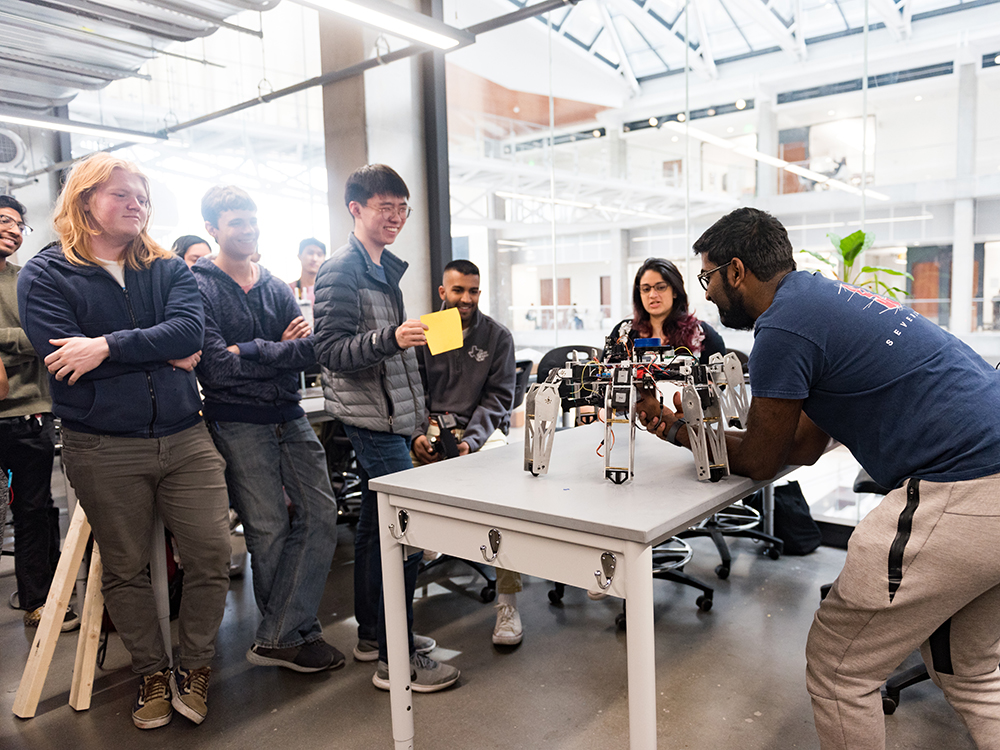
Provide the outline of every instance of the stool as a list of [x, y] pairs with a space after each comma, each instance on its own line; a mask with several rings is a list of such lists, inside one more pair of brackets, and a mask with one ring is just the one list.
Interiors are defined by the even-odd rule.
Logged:
[[[77, 504], [74, 511], [42, 615], [14, 701], [13, 713], [20, 718], [32, 718], [35, 713], [61, 630], [62, 623], [90, 535], [91, 529], [82, 506]], [[79, 712], [90, 708], [104, 605], [101, 589], [102, 566], [96, 541], [92, 549], [69, 700], [69, 705]], [[172, 661], [166, 563], [163, 553], [164, 526], [158, 515], [154, 519], [150, 570], [160, 627], [168, 657]]]

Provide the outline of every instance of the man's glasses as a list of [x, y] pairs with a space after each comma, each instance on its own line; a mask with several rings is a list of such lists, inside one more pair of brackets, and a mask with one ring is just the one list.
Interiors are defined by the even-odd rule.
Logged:
[[731, 264], [732, 260], [716, 267], [698, 274], [697, 278], [703, 290], [707, 291], [711, 274]]
[[653, 286], [647, 285], [641, 285], [639, 289], [641, 296], [648, 296], [652, 291], [656, 291], [660, 295], [665, 294], [670, 287], [666, 282], [661, 282]]
[[22, 221], [16, 221], [9, 216], [0, 214], [0, 227], [4, 228], [8, 228], [15, 225], [23, 236], [27, 236], [33, 231], [31, 227]]
[[397, 217], [404, 220], [409, 218], [412, 213], [413, 208], [406, 205], [399, 207], [386, 206], [380, 207], [368, 206], [371, 208], [380, 211], [383, 219], [388, 220]]

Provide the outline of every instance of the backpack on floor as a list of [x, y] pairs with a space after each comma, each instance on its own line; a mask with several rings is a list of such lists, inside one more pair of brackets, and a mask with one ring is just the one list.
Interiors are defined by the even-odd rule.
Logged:
[[[821, 544], [822, 538], [821, 530], [811, 515], [808, 504], [797, 481], [793, 481], [786, 484], [774, 486], [774, 534], [784, 542], [783, 555], [805, 555], [813, 551]], [[762, 512], [763, 492], [759, 491], [743, 502]]]

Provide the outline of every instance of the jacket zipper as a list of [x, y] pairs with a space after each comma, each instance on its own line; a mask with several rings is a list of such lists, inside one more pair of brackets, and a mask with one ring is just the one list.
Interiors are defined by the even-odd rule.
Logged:
[[[148, 430], [150, 438], [154, 437], [154, 427], [157, 417], [157, 406], [155, 392], [151, 375], [148, 371], [144, 371], [147, 381], [147, 385], [150, 397], [152, 410], [152, 417]], [[139, 328], [138, 323], [134, 313], [129, 293], [126, 287], [122, 287], [129, 315], [134, 328]]]
[[380, 385], [387, 404], [388, 418], [390, 429], [393, 425], [393, 412], [394, 414], [393, 404], [388, 390], [386, 386], [387, 367], [383, 361], [380, 370]]

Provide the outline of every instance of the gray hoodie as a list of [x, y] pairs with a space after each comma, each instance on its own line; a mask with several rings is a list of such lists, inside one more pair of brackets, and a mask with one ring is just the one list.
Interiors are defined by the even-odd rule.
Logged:
[[[516, 373], [513, 337], [507, 328], [477, 310], [471, 326], [466, 330], [462, 348], [432, 356], [428, 347], [418, 347], [418, 358], [429, 413], [450, 413], [456, 416], [458, 426], [466, 429], [463, 438], [473, 452], [479, 449], [496, 429], [508, 432], [515, 388]], [[426, 433], [428, 424], [426, 419], [418, 426], [413, 438]]]

